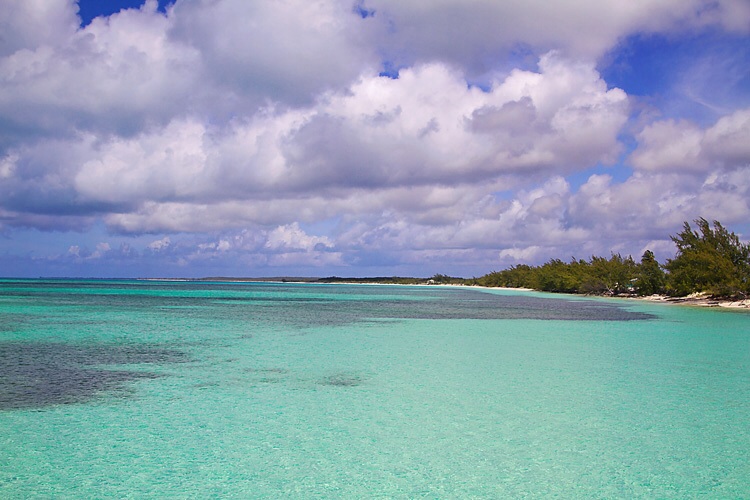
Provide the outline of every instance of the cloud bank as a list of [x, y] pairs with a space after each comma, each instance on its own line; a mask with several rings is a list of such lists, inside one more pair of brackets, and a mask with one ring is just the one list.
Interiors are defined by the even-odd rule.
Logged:
[[741, 232], [750, 214], [750, 108], [719, 110], [703, 123], [684, 116], [668, 116], [643, 94], [632, 94], [602, 77], [602, 66], [633, 37], [687, 37], [706, 32], [747, 41], [750, 24], [750, 6], [742, 1], [557, 2], [443, 1], [429, 7], [410, 1], [286, 1], [263, 3], [228, 0], [177, 1], [161, 13], [155, 1], [80, 25], [75, 1], [11, 2], [0, 14], [0, 228], [5, 238], [0, 255], [8, 267], [24, 261], [23, 272], [147, 275], [158, 269], [170, 275], [202, 275], [210, 271], [244, 275], [422, 273], [479, 274], [515, 263], [614, 252], [640, 254], [646, 247], [668, 256], [667, 235], [697, 216], [718, 219]]

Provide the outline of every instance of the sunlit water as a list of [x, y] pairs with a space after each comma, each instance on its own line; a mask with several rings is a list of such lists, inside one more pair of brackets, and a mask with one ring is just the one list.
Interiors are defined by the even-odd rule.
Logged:
[[750, 498], [750, 314], [628, 301], [592, 300], [541, 294], [442, 287], [0, 280], [0, 498], [190, 497], [343, 498], [380, 497], [427, 498], [592, 497]]

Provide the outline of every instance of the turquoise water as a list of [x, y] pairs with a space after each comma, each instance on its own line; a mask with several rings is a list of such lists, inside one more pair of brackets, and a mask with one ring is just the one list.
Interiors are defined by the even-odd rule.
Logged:
[[0, 280], [0, 498], [190, 497], [341, 498], [383, 497], [412, 498], [590, 497], [603, 498], [750, 498], [750, 313], [612, 300], [586, 300], [526, 292], [488, 291], [461, 288], [345, 285]]

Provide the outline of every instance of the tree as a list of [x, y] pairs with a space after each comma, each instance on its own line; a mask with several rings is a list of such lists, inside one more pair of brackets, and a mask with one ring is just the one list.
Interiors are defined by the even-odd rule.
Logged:
[[639, 295], [650, 295], [663, 292], [665, 284], [665, 274], [655, 257], [652, 251], [646, 250], [642, 256], [637, 275], [636, 287]]
[[630, 256], [625, 258], [613, 253], [609, 259], [593, 256], [589, 261], [572, 259], [569, 263], [554, 258], [540, 266], [518, 265], [502, 271], [494, 272], [474, 280], [479, 285], [494, 286], [526, 287], [544, 291], [555, 292], [614, 295], [636, 293], [640, 295], [648, 295], [665, 292], [675, 296], [683, 296], [695, 292], [706, 292], [716, 296], [731, 297], [746, 297], [750, 292], [750, 244], [741, 242], [738, 236], [725, 228], [716, 220], [711, 224], [705, 219], [701, 218], [694, 221], [696, 230], [686, 221], [681, 232], [670, 237], [677, 247], [677, 255], [663, 266], [658, 263], [652, 251], [646, 249], [638, 265]]
[[545, 291], [567, 293], [575, 293], [579, 290], [577, 281], [570, 271], [570, 266], [558, 259], [552, 259], [538, 268], [535, 277], [535, 285], [533, 288]]
[[694, 221], [698, 229], [693, 230], [688, 222], [684, 223], [683, 230], [671, 238], [677, 247], [677, 254], [675, 258], [668, 261], [665, 267], [669, 272], [667, 279], [667, 292], [673, 295], [682, 296], [695, 292], [705, 292], [721, 296], [745, 296], [750, 290], [750, 245], [742, 243], [736, 234], [727, 230], [717, 221], [713, 221], [713, 229], [706, 219], [701, 218]]

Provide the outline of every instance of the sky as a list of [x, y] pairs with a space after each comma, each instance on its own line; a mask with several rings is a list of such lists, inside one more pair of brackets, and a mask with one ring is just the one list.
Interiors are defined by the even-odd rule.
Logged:
[[514, 265], [618, 254], [639, 258], [649, 248], [663, 262], [675, 254], [671, 236], [698, 217], [719, 221], [746, 241], [750, 236], [750, 3], [746, 0], [559, 0], [439, 0], [280, 0], [272, 2], [233, 0], [0, 0], [0, 277], [405, 276], [479, 276]]

